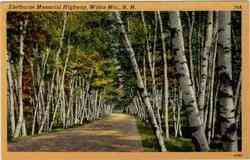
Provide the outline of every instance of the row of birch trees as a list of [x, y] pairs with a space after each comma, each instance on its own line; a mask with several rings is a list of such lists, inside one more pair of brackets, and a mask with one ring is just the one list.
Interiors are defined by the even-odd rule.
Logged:
[[135, 29], [140, 28], [141, 32], [144, 32], [144, 41], [140, 44], [142, 49], [138, 49], [138, 44], [133, 43], [133, 32], [130, 28], [132, 17], [117, 11], [116, 16], [125, 44], [132, 66], [136, 76], [137, 86], [129, 91], [131, 101], [124, 110], [142, 120], [147, 124], [151, 125], [157, 139], [161, 151], [167, 151], [166, 141], [170, 140], [172, 136], [175, 137], [181, 137], [186, 136], [191, 138], [196, 151], [204, 151], [215, 150], [209, 146], [221, 146], [220, 150], [227, 151], [238, 151], [240, 148], [241, 131], [240, 126], [240, 90], [241, 86], [240, 75], [240, 13], [227, 12], [221, 11], [217, 12], [213, 11], [205, 12], [166, 12], [162, 13], [158, 12], [148, 14], [144, 12], [137, 14], [137, 23]]
[[[101, 56], [102, 53], [88, 46], [94, 45], [100, 36], [94, 42], [90, 42], [88, 37], [86, 44], [82, 44], [77, 31], [92, 21], [86, 19], [82, 26], [77, 26], [80, 20], [89, 17], [90, 20], [91, 15], [81, 16], [80, 14], [66, 13], [16, 13], [12, 12], [8, 14], [8, 99], [8, 104], [9, 118], [8, 116], [9, 137], [15, 137], [38, 134], [51, 131], [55, 128], [66, 128], [84, 124], [102, 118], [111, 113], [114, 106], [110, 101], [116, 93], [113, 89], [117, 84], [115, 80], [117, 69], [116, 62], [110, 59]], [[85, 28], [81, 34], [99, 34], [99, 27], [93, 28]]]

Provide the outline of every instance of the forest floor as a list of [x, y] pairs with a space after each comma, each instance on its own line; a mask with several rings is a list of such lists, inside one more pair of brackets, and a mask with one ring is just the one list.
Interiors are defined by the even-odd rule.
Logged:
[[49, 152], [68, 151], [75, 151], [110, 152], [108, 151], [117, 152], [139, 152], [144, 150], [141, 141], [141, 137], [138, 131], [136, 119], [133, 117], [125, 114], [119, 113], [114, 113], [110, 116], [105, 118], [85, 125], [81, 127], [62, 130], [63, 131], [54, 132], [46, 134], [39, 136], [32, 136], [22, 137], [15, 139], [10, 143], [8, 145], [8, 151], [45, 151]]

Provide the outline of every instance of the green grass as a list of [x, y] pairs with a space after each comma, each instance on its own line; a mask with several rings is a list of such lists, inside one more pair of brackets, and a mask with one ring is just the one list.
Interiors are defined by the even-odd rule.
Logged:
[[[143, 147], [145, 152], [155, 152], [159, 151], [159, 147], [157, 143], [156, 137], [155, 137], [153, 132], [150, 126], [146, 126], [142, 121], [138, 120], [137, 121], [137, 126], [140, 134]], [[190, 152], [195, 151], [191, 139], [183, 138], [179, 138], [171, 137], [170, 140], [169, 140], [165, 142], [167, 150], [169, 151], [176, 152]]]
[[142, 121], [138, 120], [137, 121], [137, 126], [141, 137], [141, 141], [144, 148], [144, 151], [147, 152], [154, 152], [158, 151], [158, 146], [157, 146], [155, 137], [152, 130], [151, 130], [150, 126], [145, 126], [145, 125]]
[[178, 138], [172, 137], [167, 141], [166, 142], [166, 146], [168, 151], [179, 152], [192, 152], [196, 151], [194, 149], [194, 145], [192, 143], [191, 139], [183, 138]]

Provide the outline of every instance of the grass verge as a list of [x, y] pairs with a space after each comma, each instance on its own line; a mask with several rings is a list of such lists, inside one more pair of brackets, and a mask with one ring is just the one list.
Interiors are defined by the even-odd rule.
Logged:
[[[157, 143], [157, 140], [150, 126], [144, 125], [146, 124], [137, 119], [137, 126], [141, 137], [141, 141], [145, 152], [157, 152], [159, 151], [159, 147]], [[169, 137], [171, 138], [167, 141], [165, 141], [166, 147], [168, 151], [173, 152], [193, 152], [195, 151], [191, 139], [179, 137]]]

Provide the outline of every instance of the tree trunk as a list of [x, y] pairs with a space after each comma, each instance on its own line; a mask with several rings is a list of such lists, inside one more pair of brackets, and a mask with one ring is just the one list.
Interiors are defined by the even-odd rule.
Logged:
[[178, 100], [177, 104], [178, 102], [177, 108], [178, 106], [177, 111], [177, 129], [175, 134], [177, 138], [179, 133], [179, 136], [181, 136], [180, 132], [181, 128], [180, 126], [181, 124], [181, 118], [180, 113], [181, 115], [182, 100], [183, 102], [182, 92], [179, 86], [178, 89], [178, 97], [177, 102]]
[[[63, 24], [61, 35], [60, 38], [59, 47], [56, 54], [56, 58], [55, 62], [57, 65], [58, 61], [57, 63], [59, 55], [61, 52], [63, 45], [63, 41], [65, 33], [67, 21], [67, 14], [65, 11], [64, 15]], [[61, 88], [63, 81], [57, 83], [60, 84], [59, 89], [58, 87], [59, 91], [55, 106], [55, 110], [53, 114], [51, 123], [49, 129], [51, 131], [53, 127], [54, 122], [58, 107], [59, 103], [58, 105], [60, 99], [62, 88]], [[70, 51], [70, 47], [68, 45], [68, 50], [67, 57]], [[54, 79], [54, 75], [52, 78], [52, 83]], [[54, 72], [57, 72], [57, 69], [55, 69]]]
[[172, 38], [173, 53], [175, 57], [175, 65], [177, 73], [177, 78], [179, 82], [182, 91], [183, 97], [183, 106], [186, 111], [187, 119], [188, 117], [188, 122], [190, 129], [192, 140], [195, 146], [196, 151], [208, 151], [209, 147], [207, 141], [202, 125], [197, 105], [195, 93], [193, 88], [192, 85], [187, 64], [187, 62], [184, 51], [184, 44], [180, 14], [179, 12], [170, 12], [170, 23], [171, 31], [173, 39]]
[[25, 119], [23, 119], [22, 124], [22, 136], [27, 136], [26, 123]]
[[195, 20], [195, 12], [193, 11], [192, 10], [191, 17], [189, 16], [188, 12], [186, 12], [188, 19], [189, 28], [188, 37], [188, 45], [189, 59], [190, 73], [191, 81], [192, 79], [193, 88], [196, 89], [196, 87], [194, 77], [193, 56], [192, 46], [192, 42], [193, 28]]
[[9, 100], [8, 98], [9, 105], [8, 103], [9, 107], [8, 106], [9, 113], [9, 119], [11, 127], [11, 136], [13, 136], [15, 132], [15, 119], [14, 102], [14, 86], [12, 72], [12, 61], [10, 56], [8, 64], [8, 86], [9, 92], [8, 96]]
[[[173, 91], [173, 109], [172, 107], [173, 111], [173, 121], [174, 129], [175, 137], [177, 137], [177, 127], [176, 112], [176, 107], [178, 109], [177, 101], [177, 96], [176, 92], [177, 94], [176, 87], [177, 86], [174, 86]], [[177, 114], [178, 116], [178, 111], [177, 109]]]
[[170, 137], [169, 134], [169, 130], [168, 113], [168, 91], [169, 93], [168, 88], [168, 84], [167, 61], [167, 54], [165, 42], [165, 38], [163, 28], [163, 24], [161, 16], [159, 10], [158, 12], [159, 24], [160, 28], [162, 44], [163, 55], [164, 69], [164, 95], [163, 102], [165, 114], [165, 132], [166, 136], [165, 134], [167, 141]]
[[121, 30], [123, 35], [125, 39], [126, 45], [133, 68], [136, 75], [137, 81], [137, 85], [141, 95], [149, 113], [154, 130], [159, 144], [161, 149], [161, 151], [166, 151], [166, 147], [165, 146], [163, 137], [161, 134], [160, 129], [158, 125], [152, 108], [148, 94], [143, 82], [139, 69], [137, 62], [135, 58], [135, 54], [131, 44], [128, 38], [127, 31], [126, 33], [125, 27], [122, 20], [119, 12], [115, 12], [118, 22], [121, 26]]
[[[48, 99], [47, 97], [48, 101], [44, 112], [44, 115], [42, 119], [41, 125], [39, 129], [38, 134], [41, 134], [43, 132], [44, 126], [48, 117], [49, 112], [50, 108], [50, 104], [52, 100], [53, 95], [54, 83], [56, 82], [52, 81], [51, 80], [51, 84], [50, 88], [51, 87], [48, 94], [47, 95]], [[55, 72], [54, 72], [52, 77], [54, 77]]]
[[[145, 20], [144, 14], [145, 13], [141, 12], [142, 22], [143, 20], [144, 31], [147, 35], [146, 36], [146, 46], [148, 61], [151, 75], [152, 81], [152, 87], [153, 103], [152, 108], [156, 110], [155, 112], [157, 121], [160, 129], [162, 133], [161, 119], [160, 112], [160, 106], [157, 99], [157, 94], [155, 78], [155, 66], [154, 68], [155, 62], [155, 56], [154, 54], [152, 59], [152, 54], [150, 50], [149, 39], [148, 35], [148, 31]], [[155, 36], [157, 35], [158, 20], [157, 13], [155, 13]], [[145, 84], [145, 88], [147, 88], [146, 81], [143, 83]], [[157, 37], [153, 37], [155, 38]], [[154, 45], [156, 45], [155, 43]]]
[[234, 105], [236, 109], [235, 114], [236, 122], [238, 118], [239, 117], [241, 112], [239, 111], [241, 110], [240, 105], [239, 106], [241, 99], [240, 101], [241, 94], [240, 90], [241, 92], [241, 74], [240, 72], [239, 78], [236, 89], [234, 99]]
[[[213, 28], [213, 11], [209, 11], [208, 14], [207, 26], [206, 35], [206, 40], [204, 49], [201, 56], [201, 75], [198, 98], [198, 105], [200, 113], [200, 115], [202, 123], [204, 122], [204, 115], [205, 97], [206, 87], [207, 83], [208, 69], [208, 63], [209, 59], [208, 59], [211, 46], [212, 42]], [[204, 125], [205, 127], [205, 124]]]
[[27, 20], [23, 21], [25, 22], [20, 22], [20, 32], [21, 30], [20, 39], [20, 45], [19, 54], [20, 52], [19, 65], [18, 82], [18, 93], [19, 111], [19, 116], [15, 132], [14, 137], [18, 137], [20, 134], [21, 129], [23, 122], [23, 101], [22, 78], [23, 67], [24, 51], [24, 38], [26, 30], [27, 22]]
[[237, 132], [235, 116], [235, 107], [233, 101], [232, 77], [232, 66], [231, 43], [231, 15], [230, 11], [223, 11], [219, 12], [219, 26], [218, 53], [218, 70], [220, 82], [219, 97], [219, 114], [222, 139], [223, 147], [224, 151], [236, 151], [238, 150], [237, 145]]
[[146, 68], [146, 56], [144, 52], [143, 59], [143, 78], [145, 86], [146, 89], [147, 86], [147, 81]]
[[214, 129], [216, 114], [216, 105], [213, 104], [216, 104], [216, 99], [214, 93], [215, 92], [217, 92], [217, 88], [214, 89], [215, 81], [215, 69], [216, 63], [217, 51], [218, 33], [218, 16], [217, 12], [215, 18], [216, 16], [214, 31], [213, 35], [214, 39], [214, 50], [211, 57], [212, 57], [211, 60], [211, 82], [210, 99], [210, 103], [209, 107], [211, 108], [212, 112], [209, 118], [208, 131], [207, 133], [209, 145], [211, 141], [211, 138], [213, 138], [214, 134]]
[[34, 135], [35, 131], [36, 118], [37, 116], [38, 105], [36, 105], [34, 112], [32, 124], [32, 128], [31, 135]]

